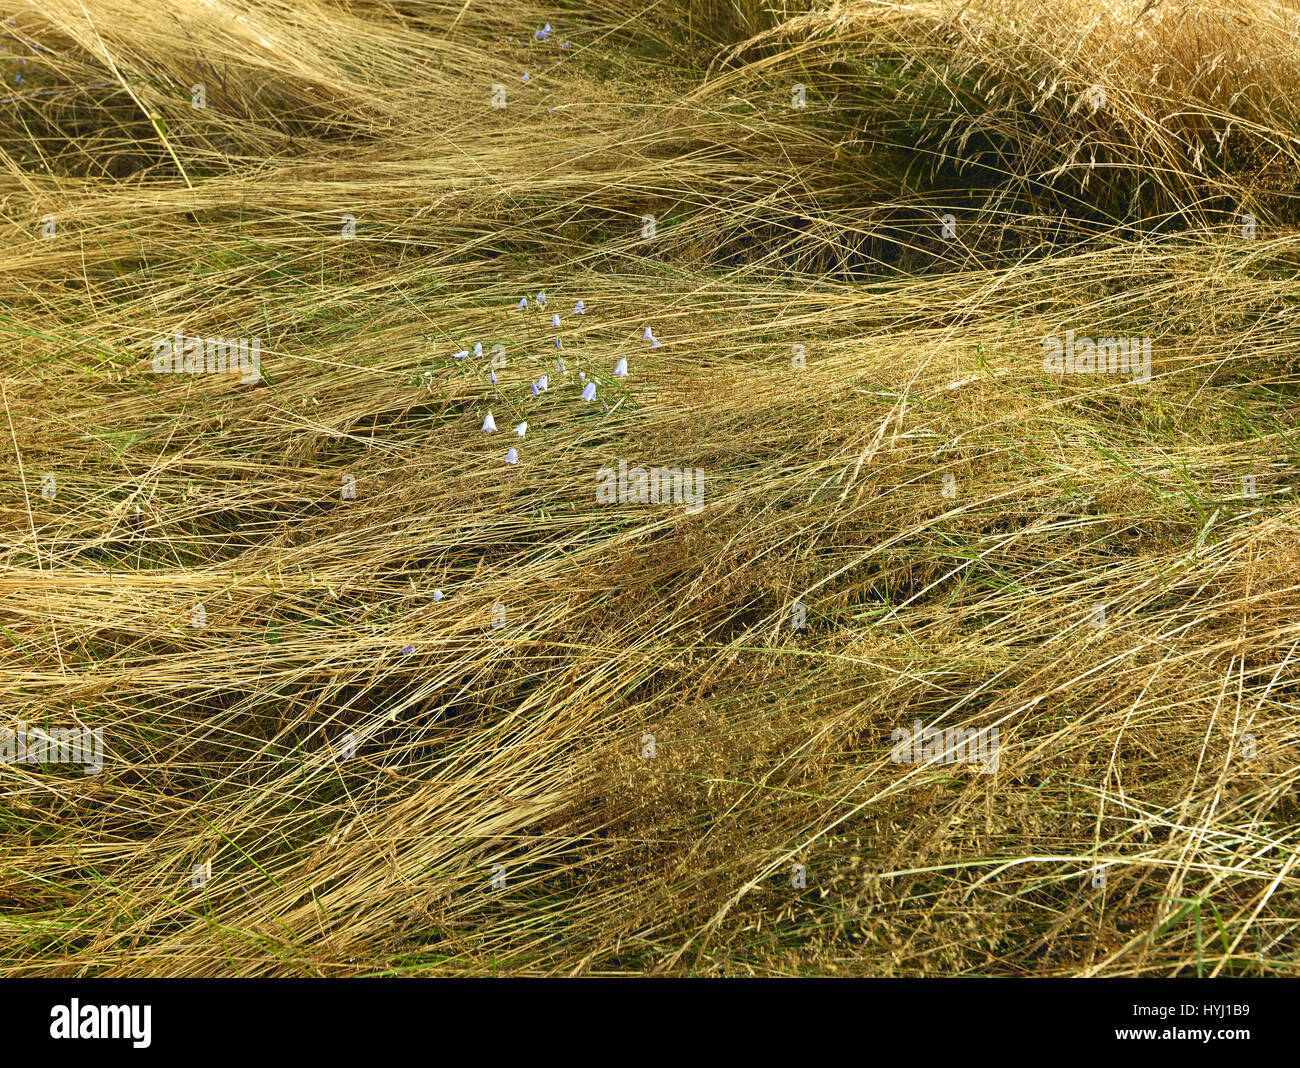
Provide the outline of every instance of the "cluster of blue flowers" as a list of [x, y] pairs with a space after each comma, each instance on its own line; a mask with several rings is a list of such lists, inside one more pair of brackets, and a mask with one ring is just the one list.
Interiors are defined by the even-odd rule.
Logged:
[[[595, 381], [589, 381], [585, 372], [579, 371], [579, 377], [585, 384], [580, 397], [584, 402], [595, 402], [597, 398], [597, 385]], [[531, 383], [531, 392], [534, 398], [549, 390], [549, 376], [543, 373], [539, 379]], [[627, 358], [621, 358], [612, 372], [617, 379], [629, 377]], [[488, 411], [481, 429], [486, 433], [495, 433], [498, 429], [493, 413]], [[547, 296], [544, 290], [535, 295], [534, 305], [542, 311], [547, 307]], [[506, 455], [506, 464], [517, 464], [519, 457], [517, 448], [510, 447]], [[525, 439], [528, 428], [528, 421], [523, 421], [513, 430], [521, 439]], [[562, 329], [562, 320], [557, 311], [552, 313], [551, 326], [557, 330]], [[556, 374], [568, 374], [568, 369], [563, 357], [557, 359]], [[579, 300], [574, 307], [574, 315], [586, 315], [586, 306], [584, 300]], [[515, 310], [528, 310], [529, 298], [525, 296], [520, 298], [515, 306]], [[652, 341], [652, 348], [660, 346], [660, 342], [654, 338], [651, 330], [647, 326], [644, 336]], [[489, 381], [495, 386], [498, 382], [493, 369], [489, 374]], [[482, 355], [482, 346], [480, 342], [475, 347], [475, 356]], [[467, 350], [453, 355], [458, 359], [468, 356]], [[560, 337], [556, 335], [555, 346], [557, 350], [562, 348]]]

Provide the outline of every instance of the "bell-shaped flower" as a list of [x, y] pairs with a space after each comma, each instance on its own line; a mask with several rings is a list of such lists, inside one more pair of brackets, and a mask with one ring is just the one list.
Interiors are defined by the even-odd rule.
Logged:
[[575, 306], [574, 310], [575, 314], [585, 315], [585, 303], [580, 299]]
[[614, 371], [615, 377], [624, 377], [628, 376], [627, 360], [624, 358], [619, 360]]
[[497, 379], [493, 370], [490, 370], [489, 379], [492, 384], [497, 384]]
[[517, 305], [517, 309], [526, 309], [527, 305], [527, 298], [521, 298]]
[[593, 382], [588, 382], [582, 394], [582, 399], [585, 401], [592, 401], [596, 400], [596, 384]]
[[497, 431], [497, 428], [492, 413], [489, 411], [484, 421], [482, 430], [489, 433]]
[[474, 348], [474, 355], [476, 358], [482, 356], [483, 351], [483, 347], [481, 342], [476, 342]]
[[512, 447], [508, 451], [506, 457], [506, 462], [510, 464], [516, 464], [518, 461], [518, 454], [516, 449]]
[[468, 356], [469, 354], [467, 350], [463, 350], [454, 354], [453, 355], [456, 360], [462, 359]]
[[561, 327], [561, 321], [557, 312], [553, 316], [551, 325], [555, 327]]
[[563, 373], [567, 371], [567, 368], [562, 358], [557, 361], [557, 373]]
[[549, 387], [548, 380], [548, 376], [544, 374], [539, 380], [539, 387], [542, 392], [547, 391]]
[[525, 437], [528, 428], [528, 424], [525, 420], [517, 426], [514, 431], [521, 439]]
[[433, 599], [436, 603], [443, 599], [443, 592], [439, 589], [435, 589], [433, 595]]

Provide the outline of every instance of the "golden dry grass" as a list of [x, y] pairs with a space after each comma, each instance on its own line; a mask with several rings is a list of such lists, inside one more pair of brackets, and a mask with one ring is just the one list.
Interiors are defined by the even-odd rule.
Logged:
[[[105, 767], [0, 766], [0, 975], [794, 974], [1123, 976], [1296, 974], [1300, 514], [1295, 503], [1300, 238], [1296, 226], [1300, 11], [1279, 2], [1111, 3], [567, 4], [46, 0], [13, 13], [0, 51], [1, 407], [0, 726], [103, 728]], [[204, 337], [260, 337], [263, 380], [151, 373], [151, 340], [178, 329]], [[1043, 373], [1042, 338], [1065, 332], [1153, 339], [1152, 379]], [[705, 509], [596, 503], [596, 472], [619, 462], [703, 469]], [[915, 722], [999, 728], [998, 768], [891, 762], [891, 732]], [[579, 371], [598, 382], [598, 404], [580, 402]], [[508, 359], [490, 385], [488, 355], [499, 343]]]

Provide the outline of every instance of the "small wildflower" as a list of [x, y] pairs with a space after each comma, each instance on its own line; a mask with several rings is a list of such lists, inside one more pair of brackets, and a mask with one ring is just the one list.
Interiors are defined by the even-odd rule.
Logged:
[[557, 373], [564, 373], [568, 370], [562, 358], [557, 361]]
[[517, 426], [514, 431], [521, 439], [525, 437], [528, 428], [528, 424], [525, 420]]
[[442, 600], [444, 595], [441, 589], [435, 589], [433, 596], [434, 601], [438, 602]]
[[491, 433], [496, 431], [497, 429], [492, 413], [489, 412], [484, 421], [482, 429], [486, 432]]
[[490, 370], [489, 380], [493, 384], [497, 384], [497, 379], [494, 371]]
[[593, 382], [588, 382], [582, 394], [582, 399], [585, 401], [594, 401], [596, 398], [596, 384]]
[[547, 391], [549, 387], [547, 375], [542, 375], [538, 382], [538, 385], [541, 392]]
[[527, 298], [521, 298], [517, 305], [517, 309], [526, 309], [527, 305]]
[[481, 342], [476, 342], [474, 348], [474, 357], [481, 357], [483, 351]]
[[416, 647], [412, 644], [407, 644], [401, 648], [401, 655], [406, 656], [413, 655], [416, 651]]
[[545, 306], [547, 300], [545, 291], [540, 291], [537, 296], [537, 303], [540, 305]]
[[551, 325], [554, 327], [561, 327], [561, 322], [560, 318], [556, 312], [553, 316]]
[[518, 461], [518, 457], [517, 450], [513, 447], [508, 450], [506, 457], [506, 462], [510, 464], [516, 464]]
[[585, 305], [583, 300], [579, 300], [575, 306], [574, 310], [575, 314], [585, 315]]
[[468, 351], [463, 350], [454, 354], [454, 359], [459, 360], [464, 358], [469, 355]]
[[614, 371], [615, 377], [624, 377], [628, 376], [627, 361], [625, 357], [618, 362]]
[[523, 78], [522, 76], [522, 81], [526, 83], [530, 80], [528, 73], [524, 73]]

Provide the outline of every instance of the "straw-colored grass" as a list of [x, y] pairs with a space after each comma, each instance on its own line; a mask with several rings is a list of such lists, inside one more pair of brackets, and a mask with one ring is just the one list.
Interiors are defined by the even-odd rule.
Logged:
[[[796, 974], [1113, 976], [1299, 974], [1300, 512], [1298, 508], [1300, 11], [1278, 2], [1098, 3], [952, 0], [917, 5], [717, 2], [540, 6], [432, 0], [48, 0], [13, 11], [0, 39], [0, 454], [0, 728], [103, 728], [103, 771], [61, 764], [0, 766], [0, 975]], [[180, 329], [191, 336], [260, 338], [262, 379], [151, 372], [152, 340]], [[998, 766], [894, 763], [890, 732], [915, 723], [999, 728]], [[1152, 377], [1044, 373], [1044, 337], [1150, 337]], [[702, 469], [705, 507], [599, 503], [596, 472], [619, 464]]]

